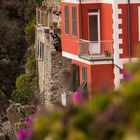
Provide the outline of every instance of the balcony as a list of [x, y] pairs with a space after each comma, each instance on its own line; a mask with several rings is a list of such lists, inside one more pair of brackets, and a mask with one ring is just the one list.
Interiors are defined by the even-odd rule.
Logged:
[[113, 42], [112, 40], [108, 40], [97, 42], [85, 40], [81, 39], [80, 42], [79, 57], [83, 58], [84, 59], [92, 61], [97, 60], [97, 61], [104, 60], [112, 60], [113, 58]]
[[50, 29], [59, 28], [60, 30], [61, 26], [61, 19], [60, 12], [59, 12], [55, 10], [51, 10], [47, 8], [49, 7], [45, 6], [40, 6], [36, 8], [36, 19], [38, 27], [47, 28], [52, 28]]

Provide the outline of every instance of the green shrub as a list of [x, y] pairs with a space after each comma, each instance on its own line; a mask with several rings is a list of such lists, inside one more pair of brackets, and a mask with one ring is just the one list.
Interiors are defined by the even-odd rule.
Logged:
[[28, 86], [27, 86], [23, 88], [14, 90], [12, 94], [12, 95], [11, 99], [15, 102], [17, 103], [21, 103], [22, 105], [26, 105], [27, 104], [32, 100], [34, 95], [33, 94], [33, 89], [30, 85]]
[[30, 73], [28, 74], [23, 74], [18, 77], [17, 76], [16, 83], [16, 87], [17, 89], [21, 89], [27, 86], [31, 80], [32, 75]]
[[31, 34], [30, 33], [31, 31], [35, 29], [35, 19], [32, 20], [28, 23], [25, 25], [24, 30], [25, 35]]
[[35, 55], [34, 53], [31, 57], [27, 58], [26, 64], [26, 68], [31, 72], [35, 71], [36, 69], [36, 60]]
[[16, 82], [16, 86], [17, 90], [16, 88], [12, 93], [12, 97], [11, 95], [12, 102], [13, 101], [17, 103], [20, 103], [24, 105], [25, 105], [31, 102], [34, 96], [36, 89], [37, 91], [38, 83], [38, 79], [37, 77], [33, 77], [32, 74], [28, 73], [30, 74], [23, 74], [18, 77], [17, 76]]

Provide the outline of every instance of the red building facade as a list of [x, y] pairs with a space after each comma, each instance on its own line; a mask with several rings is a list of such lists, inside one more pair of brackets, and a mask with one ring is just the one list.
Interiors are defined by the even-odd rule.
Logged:
[[124, 64], [128, 62], [137, 60], [136, 54], [138, 46], [140, 42], [140, 0], [83, 0], [79, 1], [75, 0], [64, 0], [61, 5], [62, 15], [62, 52], [63, 56], [72, 59], [72, 64], [75, 64], [78, 68], [77, 74], [79, 78], [79, 85], [85, 81], [87, 85], [87, 89], [90, 97], [97, 92], [111, 90], [119, 87], [120, 83], [123, 78], [123, 72]]

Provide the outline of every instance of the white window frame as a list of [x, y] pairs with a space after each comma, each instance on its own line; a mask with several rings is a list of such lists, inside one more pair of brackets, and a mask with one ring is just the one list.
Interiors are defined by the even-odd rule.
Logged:
[[[89, 12], [88, 15], [88, 27], [89, 25], [89, 16], [92, 15], [97, 15], [98, 17], [98, 43], [100, 43], [100, 12], [98, 8], [98, 12]], [[90, 36], [89, 30], [90, 32], [89, 26], [88, 28], [88, 40], [89, 38], [89, 34]]]

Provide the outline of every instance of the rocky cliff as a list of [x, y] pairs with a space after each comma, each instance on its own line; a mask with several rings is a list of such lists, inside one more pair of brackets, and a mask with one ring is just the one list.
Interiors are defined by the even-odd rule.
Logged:
[[11, 93], [15, 87], [15, 81], [17, 76], [25, 71], [24, 64], [25, 64], [26, 56], [26, 51], [29, 45], [30, 45], [34, 42], [32, 38], [27, 40], [26, 38], [28, 38], [31, 36], [26, 36], [24, 32], [24, 28], [27, 23], [35, 17], [35, 8], [36, 4], [35, 0], [0, 0], [0, 23], [1, 21], [0, 28], [0, 94], [5, 94], [9, 99], [11, 95]]

